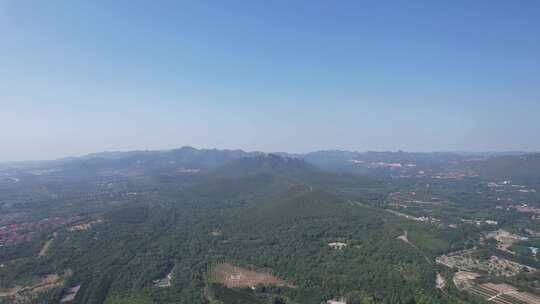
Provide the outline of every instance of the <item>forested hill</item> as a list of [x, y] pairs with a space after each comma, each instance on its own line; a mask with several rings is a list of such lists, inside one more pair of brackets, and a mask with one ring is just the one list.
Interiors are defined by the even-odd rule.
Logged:
[[284, 175], [287, 176], [313, 173], [321, 171], [301, 158], [287, 157], [274, 154], [268, 154], [266, 155], [259, 155], [251, 157], [245, 157], [232, 161], [217, 169], [213, 173], [219, 176], [230, 177], [237, 177], [249, 175], [264, 174]]
[[173, 175], [204, 172], [214, 169], [236, 159], [260, 155], [260, 152], [247, 152], [239, 150], [197, 149], [187, 146], [178, 149], [159, 151], [104, 152], [91, 154], [81, 157], [74, 157], [48, 161], [27, 162], [4, 164], [5, 168], [15, 170], [19, 172], [46, 174], [56, 174], [76, 176], [90, 176], [99, 175], [103, 176], [120, 175], [138, 176], [149, 175]]
[[504, 179], [526, 181], [540, 181], [540, 153], [533, 153], [535, 154], [515, 155], [511, 155], [494, 157], [463, 164], [467, 167], [479, 173], [481, 177], [488, 179]]

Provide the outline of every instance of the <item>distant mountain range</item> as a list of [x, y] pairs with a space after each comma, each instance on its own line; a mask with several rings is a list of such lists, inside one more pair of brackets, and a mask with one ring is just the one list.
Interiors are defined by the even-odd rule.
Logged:
[[427, 170], [436, 171], [452, 169], [472, 170], [478, 173], [481, 177], [503, 179], [540, 178], [540, 153], [524, 154], [515, 152], [503, 153], [456, 153], [446, 152], [420, 153], [399, 151], [395, 152], [360, 152], [331, 150], [312, 152], [303, 154], [248, 152], [241, 150], [199, 149], [186, 146], [178, 149], [163, 151], [104, 152], [91, 154], [81, 157], [75, 157], [49, 161], [14, 163], [4, 163], [0, 169], [13, 168], [24, 171], [67, 174], [76, 176], [81, 175], [126, 175], [130, 176], [147, 175], [170, 175], [204, 173], [226, 177], [236, 177], [251, 174], [262, 174], [269, 173], [281, 175], [299, 174], [317, 170], [322, 170], [363, 175], [380, 174], [412, 173]]

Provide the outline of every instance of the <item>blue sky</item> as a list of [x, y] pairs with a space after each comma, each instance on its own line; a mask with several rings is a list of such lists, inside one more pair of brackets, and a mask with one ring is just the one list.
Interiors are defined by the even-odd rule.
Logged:
[[540, 150], [540, 2], [534, 1], [172, 1], [28, 1], [3, 0], [0, 4], [0, 161], [54, 158], [107, 150], [165, 149], [188, 145], [199, 147], [240, 148], [251, 150], [300, 152], [322, 149], [435, 151]]

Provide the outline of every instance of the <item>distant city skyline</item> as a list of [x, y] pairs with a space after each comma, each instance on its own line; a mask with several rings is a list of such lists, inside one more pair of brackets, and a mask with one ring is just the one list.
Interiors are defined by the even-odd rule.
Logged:
[[163, 150], [189, 146], [199, 148], [242, 149], [248, 151], [303, 153], [316, 150], [387, 151], [540, 151], [540, 118], [540, 2], [470, 1], [433, 2], [421, 1], [342, 1], [338, 2], [318, 1], [161, 1], [157, 3], [142, 1], [57, 1], [53, 2], [8, 0], [0, 2], [0, 162], [10, 161], [55, 159], [104, 151]]

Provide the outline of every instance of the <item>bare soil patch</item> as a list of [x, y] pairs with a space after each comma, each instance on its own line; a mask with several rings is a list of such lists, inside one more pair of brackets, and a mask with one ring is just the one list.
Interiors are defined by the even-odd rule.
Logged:
[[435, 282], [436, 284], [436, 288], [439, 289], [443, 289], [446, 285], [446, 281], [444, 277], [439, 273], [437, 273]]
[[293, 287], [291, 285], [271, 274], [270, 270], [254, 270], [237, 266], [227, 263], [221, 263], [213, 266], [210, 273], [211, 279], [213, 281], [221, 283], [229, 288], [242, 287], [253, 287], [259, 284], [265, 285], [284, 286]]
[[171, 287], [172, 285], [172, 281], [173, 269], [171, 269], [163, 278], [159, 279], [153, 281], [155, 287], [164, 288]]
[[408, 232], [405, 230], [402, 235], [398, 236], [397, 239], [401, 240], [406, 243], [412, 245], [409, 241], [408, 238]]
[[486, 272], [492, 275], [499, 276], [504, 276], [508, 277], [516, 275], [524, 271], [532, 272], [536, 271], [536, 269], [507, 259], [498, 257], [493, 255], [487, 259], [480, 259], [474, 256], [475, 250], [465, 250], [440, 256], [436, 260], [437, 263], [444, 265], [450, 268], [455, 268], [462, 271], [475, 271]]
[[70, 232], [79, 231], [85, 231], [91, 229], [94, 225], [102, 223], [103, 221], [102, 219], [98, 219], [96, 220], [90, 221], [86, 223], [81, 223], [70, 227], [69, 230]]
[[38, 256], [42, 257], [47, 255], [51, 244], [52, 244], [53, 240], [54, 239], [50, 239], [45, 242], [45, 243], [38, 254]]
[[328, 246], [334, 249], [340, 250], [346, 247], [347, 245], [346, 243], [340, 242], [330, 242], [332, 243], [328, 243]]
[[501, 229], [499, 230], [490, 232], [486, 234], [487, 239], [488, 238], [492, 238], [498, 241], [498, 248], [503, 251], [513, 254], [515, 254], [515, 252], [511, 251], [509, 248], [515, 243], [520, 241], [527, 240], [527, 237], [523, 237], [515, 234], [513, 234], [507, 231]]
[[81, 286], [80, 284], [78, 285], [77, 285], [68, 289], [65, 293], [60, 301], [62, 303], [72, 302], [75, 298]]
[[72, 272], [68, 270], [61, 276], [57, 274], [49, 274], [41, 277], [32, 284], [25, 286], [16, 286], [12, 288], [8, 289], [0, 290], [0, 297], [5, 297], [15, 302], [18, 301], [23, 301], [34, 295], [45, 291], [63, 286], [66, 278], [72, 275]]
[[210, 231], [210, 235], [214, 237], [218, 237], [223, 235], [223, 232], [222, 231], [218, 229], [213, 229], [215, 230]]
[[459, 271], [454, 274], [453, 281], [454, 285], [460, 290], [469, 288], [474, 285], [473, 284], [474, 279], [478, 278], [480, 275], [476, 273], [464, 271]]

